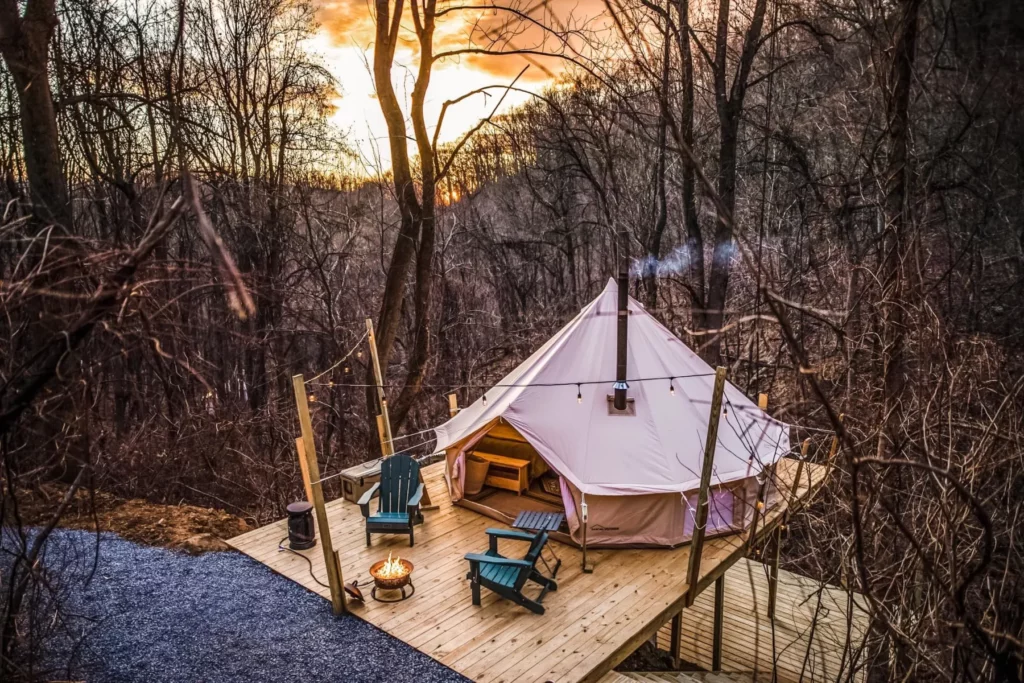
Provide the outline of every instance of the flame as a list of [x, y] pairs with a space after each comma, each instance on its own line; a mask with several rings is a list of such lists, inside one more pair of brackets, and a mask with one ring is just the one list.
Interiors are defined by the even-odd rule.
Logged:
[[379, 578], [384, 579], [391, 579], [398, 578], [405, 575], [407, 572], [406, 566], [401, 563], [400, 557], [392, 558], [392, 554], [390, 551], [388, 558], [384, 565], [377, 571]]

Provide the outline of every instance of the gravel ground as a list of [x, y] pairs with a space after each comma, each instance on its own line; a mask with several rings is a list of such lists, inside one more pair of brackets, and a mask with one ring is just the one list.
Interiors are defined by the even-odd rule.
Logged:
[[[58, 570], [68, 588], [63, 608], [74, 615], [64, 637], [50, 643], [42, 659], [72, 680], [161, 683], [165, 682], [338, 681], [352, 682], [413, 681], [428, 683], [469, 680], [356, 617], [333, 618], [327, 602], [239, 553], [217, 552], [196, 556], [130, 543], [113, 534], [101, 535], [99, 562], [90, 581], [96, 536], [85, 531], [57, 530], [51, 538], [45, 560], [47, 566]], [[84, 636], [76, 649], [72, 643]], [[70, 658], [71, 669], [63, 668]]]

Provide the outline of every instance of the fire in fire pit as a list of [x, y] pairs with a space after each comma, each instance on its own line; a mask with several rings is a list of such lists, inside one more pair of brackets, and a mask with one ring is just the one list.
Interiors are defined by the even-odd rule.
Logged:
[[[389, 553], [388, 559], [380, 561], [372, 565], [369, 571], [374, 581], [374, 587], [371, 591], [371, 596], [376, 600], [382, 602], [395, 602], [407, 599], [414, 594], [415, 588], [411, 580], [411, 573], [414, 567], [412, 563], [399, 557], [394, 557]], [[387, 591], [393, 591], [397, 590], [401, 592], [401, 597], [389, 598], [382, 598], [377, 596], [377, 589]], [[406, 585], [411, 589], [407, 595], [405, 589]]]

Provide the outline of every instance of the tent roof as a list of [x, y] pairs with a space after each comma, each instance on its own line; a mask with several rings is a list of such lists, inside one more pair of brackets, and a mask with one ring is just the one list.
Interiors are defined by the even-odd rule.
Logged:
[[[548, 341], [485, 394], [436, 430], [438, 451], [460, 443], [501, 418], [521, 433], [553, 468], [583, 492], [595, 495], [630, 495], [686, 491], [698, 488], [715, 371], [633, 299], [629, 298], [628, 364], [629, 396], [635, 400], [636, 416], [609, 415], [608, 398], [613, 389], [616, 352], [617, 284], [612, 279], [602, 293]], [[723, 483], [748, 477], [784, 456], [789, 449], [789, 427], [771, 418], [728, 381], [715, 456], [713, 483]], [[577, 382], [583, 401], [577, 403]]]

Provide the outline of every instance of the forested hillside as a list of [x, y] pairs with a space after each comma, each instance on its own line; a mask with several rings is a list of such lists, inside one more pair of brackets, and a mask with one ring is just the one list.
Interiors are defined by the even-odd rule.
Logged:
[[[1024, 634], [1024, 581], [1020, 519], [1024, 494], [1024, 15], [1018, 3], [963, 0], [609, 0], [587, 19], [556, 3], [356, 3], [350, 11], [373, 14], [377, 31], [367, 57], [390, 138], [390, 170], [374, 175], [332, 115], [346, 104], [344, 79], [336, 79], [311, 43], [322, 7], [305, 0], [0, 0], [0, 206], [0, 432], [4, 519], [18, 519], [18, 497], [53, 481], [124, 496], [221, 508], [261, 523], [278, 517], [300, 489], [292, 374], [308, 378], [322, 472], [331, 473], [379, 455], [364, 319], [375, 319], [398, 446], [429, 454], [432, 427], [447, 418], [449, 392], [466, 405], [531, 353], [606, 285], [626, 241], [635, 298], [749, 395], [769, 394], [769, 411], [811, 441], [810, 458], [823, 463], [838, 432], [835, 476], [809, 512], [789, 526], [782, 563], [869, 595], [875, 620], [868, 661], [873, 680], [1020, 680]], [[500, 107], [500, 99], [525, 84], [500, 78], [488, 92], [495, 112], [454, 142], [439, 142], [424, 108], [433, 63], [511, 55], [554, 79], [523, 106]], [[13, 654], [20, 591], [41, 590], [25, 567], [5, 586], [3, 661]], [[462, 11], [481, 15], [465, 42], [434, 46], [434, 24]], [[409, 71], [393, 62], [395, 43], [414, 44], [421, 61]]]

